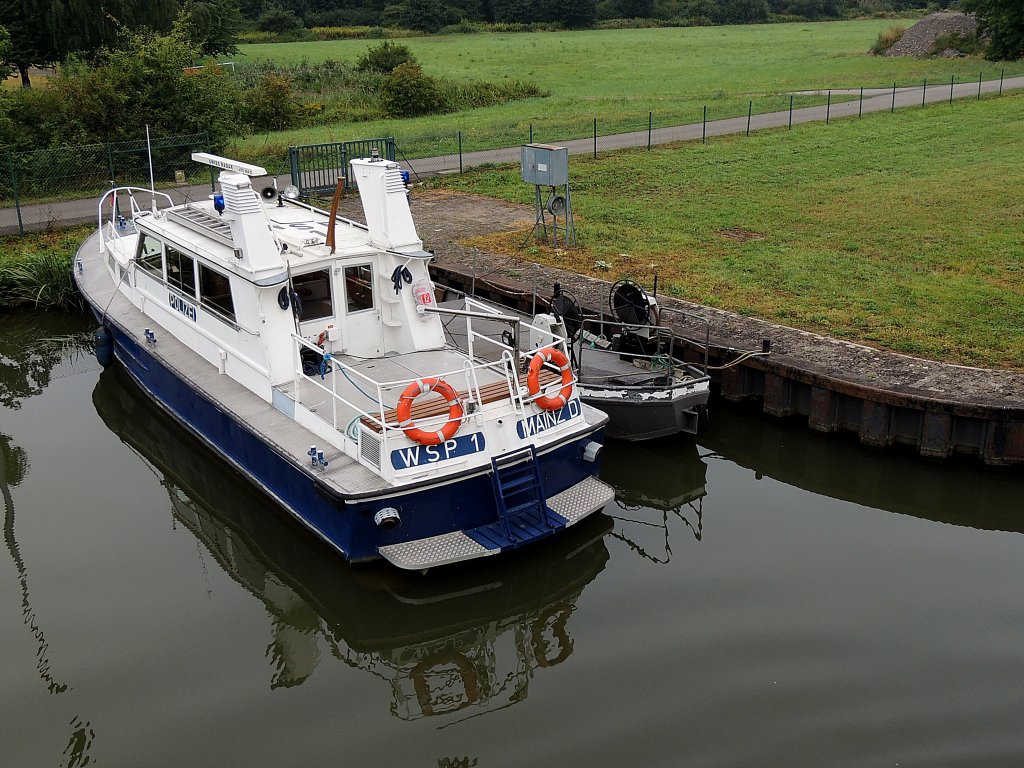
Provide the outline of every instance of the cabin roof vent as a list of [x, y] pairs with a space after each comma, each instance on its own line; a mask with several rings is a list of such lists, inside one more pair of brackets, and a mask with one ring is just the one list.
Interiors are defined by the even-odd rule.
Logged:
[[222, 192], [224, 196], [226, 212], [238, 215], [247, 215], [261, 212], [261, 203], [258, 195], [251, 185], [249, 178], [242, 174], [231, 174], [222, 172], [219, 179]]

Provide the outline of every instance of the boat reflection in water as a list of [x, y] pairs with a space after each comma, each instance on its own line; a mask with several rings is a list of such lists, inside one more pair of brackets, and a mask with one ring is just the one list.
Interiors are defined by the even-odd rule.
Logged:
[[168, 490], [175, 519], [190, 530], [231, 578], [264, 603], [272, 619], [273, 641], [268, 651], [273, 665], [272, 688], [299, 685], [315, 671], [323, 644], [343, 663], [383, 678], [392, 688], [392, 714], [403, 719], [448, 715], [461, 718], [503, 708], [526, 698], [534, 670], [563, 663], [574, 649], [568, 621], [582, 590], [602, 571], [609, 557], [603, 538], [612, 526], [607, 516], [594, 515], [560, 537], [502, 558], [499, 562], [456, 565], [425, 578], [375, 566], [349, 567], [289, 520], [215, 456], [202, 450], [179, 426], [157, 409], [116, 366], [103, 371], [92, 400], [107, 426], [150, 464]]
[[693, 440], [686, 437], [674, 436], [660, 440], [626, 443], [611, 441], [605, 446], [605, 460], [602, 466], [601, 479], [616, 489], [615, 503], [620, 511], [614, 514], [610, 506], [604, 511], [616, 521], [611, 536], [621, 540], [642, 558], [658, 563], [668, 562], [672, 553], [669, 537], [671, 527], [679, 520], [699, 542], [703, 535], [703, 498], [706, 494], [706, 467]]

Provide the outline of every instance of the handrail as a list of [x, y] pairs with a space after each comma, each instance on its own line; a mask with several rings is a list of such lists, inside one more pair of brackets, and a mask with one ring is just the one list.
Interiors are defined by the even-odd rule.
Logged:
[[[487, 336], [483, 334], [475, 334], [480, 338], [505, 350], [510, 351], [520, 359], [525, 360], [533, 357], [539, 349], [549, 346], [560, 346], [562, 351], [569, 356], [569, 340], [565, 337], [524, 321], [520, 318], [516, 318], [518, 321], [516, 338], [514, 346], [510, 346]], [[484, 311], [475, 316], [481, 316], [485, 319], [491, 319], [501, 321], [515, 316], [503, 314], [496, 307], [469, 296], [465, 295], [466, 306], [474, 306]], [[526, 350], [521, 349], [520, 341], [521, 337], [521, 328], [537, 331], [538, 333], [552, 337], [552, 343], [530, 348]]]
[[169, 205], [173, 205], [173, 199], [166, 193], [133, 186], [125, 186], [111, 188], [101, 197], [97, 205], [97, 227], [99, 231], [99, 252], [103, 254], [104, 248], [103, 225], [103, 206], [108, 197], [113, 195], [115, 202], [118, 191], [127, 191], [130, 202], [132, 222], [142, 210], [135, 199], [133, 191], [148, 193], [153, 196], [158, 195], [166, 199]]
[[710, 321], [702, 316], [691, 313], [687, 313], [677, 309], [664, 307], [659, 309], [662, 314], [667, 312], [671, 314], [677, 314], [681, 316], [684, 322], [688, 319], [692, 319], [705, 324], [705, 341], [703, 346], [704, 358], [702, 368], [704, 375], [707, 375], [710, 343]]
[[[592, 345], [588, 348], [582, 331], [579, 340], [579, 367], [583, 367], [583, 357], [586, 350], [603, 354], [628, 354], [631, 358], [655, 361], [659, 359], [667, 359], [669, 367], [669, 374], [674, 376], [677, 368], [688, 366], [687, 362], [674, 358], [674, 347], [678, 337], [671, 327], [660, 325], [651, 325], [635, 326], [628, 326], [631, 331], [646, 331], [651, 332], [657, 337], [668, 336], [669, 346], [667, 352], [649, 354], [642, 352], [638, 352], [615, 350], [605, 350]], [[586, 329], [588, 325], [593, 326], [604, 326], [627, 327], [624, 323], [603, 318], [586, 318], [581, 323], [581, 331]], [[705, 360], [701, 372], [703, 377], [707, 377], [707, 345], [704, 346]], [[706, 323], [708, 337], [710, 325], [705, 319], [698, 316], [692, 316]], [[633, 386], [622, 384], [626, 388]]]

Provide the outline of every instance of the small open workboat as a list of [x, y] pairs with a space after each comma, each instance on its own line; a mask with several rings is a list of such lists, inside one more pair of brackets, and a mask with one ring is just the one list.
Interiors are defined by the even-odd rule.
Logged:
[[[366, 216], [365, 226], [277, 194], [275, 187], [255, 191], [250, 179], [267, 175], [261, 168], [198, 152], [193, 159], [221, 169], [218, 191], [205, 200], [176, 205], [163, 193], [125, 187], [110, 190], [98, 203], [99, 229], [78, 251], [75, 280], [99, 320], [97, 354], [104, 365], [118, 360], [143, 390], [185, 427], [281, 504], [288, 512], [350, 561], [385, 558], [399, 567], [419, 570], [507, 551], [554, 534], [604, 507], [615, 492], [597, 478], [605, 414], [580, 402], [572, 369], [549, 364], [568, 355], [567, 340], [547, 334], [542, 348], [523, 347], [521, 340], [535, 334], [518, 317], [506, 316], [511, 344], [474, 334], [475, 310], [439, 308], [427, 269], [429, 258], [415, 229], [398, 164], [373, 157], [351, 161]], [[444, 323], [462, 323], [473, 342], [467, 352], [445, 344]], [[473, 348], [496, 345], [484, 355]]]
[[[676, 323], [702, 323], [705, 340], [686, 339], [685, 346], [676, 332], [661, 323], [670, 310], [659, 308], [657, 301], [632, 280], [621, 280], [612, 285], [609, 297], [610, 315], [586, 315], [572, 294], [555, 283], [553, 297], [546, 302], [548, 311], [530, 316], [489, 300], [469, 299], [481, 313], [517, 315], [531, 328], [531, 346], [543, 346], [546, 339], [568, 338], [568, 357], [555, 347], [552, 357], [560, 365], [569, 365], [577, 378], [580, 400], [609, 414], [606, 437], [629, 441], [640, 441], [678, 434], [696, 434], [706, 422], [711, 383], [706, 358], [710, 331], [705, 319], [676, 312]], [[481, 322], [479, 332], [494, 341], [512, 342], [510, 332], [498, 322], [487, 325]], [[686, 345], [704, 351], [704, 364], [686, 362], [680, 357]], [[443, 298], [468, 300], [457, 288], [448, 286]], [[448, 336], [456, 346], [465, 346], [465, 339], [449, 328]]]

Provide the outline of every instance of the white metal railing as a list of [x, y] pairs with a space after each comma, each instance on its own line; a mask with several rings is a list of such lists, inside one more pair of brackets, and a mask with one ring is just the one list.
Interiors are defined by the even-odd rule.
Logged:
[[[581, 322], [579, 339], [575, 342], [578, 366], [581, 371], [586, 368], [585, 360], [610, 356], [618, 358], [626, 354], [632, 361], [642, 361], [636, 372], [638, 376], [648, 372], [656, 372], [659, 367], [670, 377], [676, 377], [678, 369], [683, 369], [691, 378], [703, 378], [707, 377], [706, 364], [707, 345], [705, 345], [705, 367], [702, 371], [676, 358], [675, 353], [676, 334], [670, 327], [658, 325], [633, 326], [601, 318], [588, 318]], [[611, 339], [591, 333], [587, 328], [604, 330], [610, 326], [627, 331], [653, 344], [653, 352], [645, 349], [620, 349], [611, 347]], [[586, 378], [587, 384], [600, 386], [601, 382], [592, 369]], [[623, 375], [620, 371], [607, 374], [607, 380], [620, 379]], [[632, 386], [617, 381], [615, 386], [619, 388]], [[600, 341], [607, 341], [608, 347], [601, 347]]]
[[[507, 371], [510, 357], [491, 362], [475, 363], [467, 359], [463, 368], [447, 371], [430, 372], [418, 377], [380, 382], [371, 378], [300, 336], [291, 334], [295, 343], [294, 370], [294, 391], [296, 404], [303, 404], [302, 387], [311, 386], [331, 401], [330, 423], [335, 430], [341, 429], [349, 439], [347, 426], [356, 420], [363, 422], [360, 433], [367, 429], [365, 421], [375, 426], [375, 438], [381, 441], [381, 457], [389, 455], [394, 440], [405, 432], [397, 422], [388, 420], [386, 413], [397, 405], [399, 396], [391, 393], [403, 391], [410, 385], [426, 376], [464, 383], [462, 389], [470, 399], [479, 404], [482, 398], [479, 380], [481, 371], [490, 370], [495, 373], [498, 381], [504, 380], [509, 390], [509, 398], [513, 399], [518, 396]], [[338, 381], [339, 374], [358, 392], [373, 402], [372, 410], [362, 406], [340, 392]], [[309, 349], [321, 359], [323, 379], [318, 372], [311, 375], [303, 370], [302, 349]], [[438, 415], [423, 420], [430, 430], [440, 429], [452, 419], [446, 415]], [[382, 460], [379, 467], [372, 467], [387, 479], [394, 471]], [[339, 406], [354, 414], [354, 418], [346, 418], [346, 425], [339, 424]], [[471, 413], [464, 412], [460, 423], [475, 416]]]
[[[360, 421], [359, 435], [374, 433], [372, 437], [380, 441], [380, 457], [389, 456], [395, 440], [405, 433], [396, 421], [387, 419], [387, 411], [396, 407], [401, 393], [411, 384], [428, 376], [462, 384], [456, 388], [477, 405], [465, 410], [460, 421], [488, 418], [480, 410], [484, 397], [481, 379], [489, 371], [492, 385], [502, 382], [507, 393], [498, 399], [507, 399], [516, 413], [521, 415], [525, 409], [525, 403], [559, 390], [564, 385], [559, 377], [542, 388], [536, 395], [528, 398], [520, 381], [519, 371], [541, 348], [556, 347], [568, 356], [567, 341], [564, 337], [523, 322], [525, 328], [538, 331], [550, 340], [535, 349], [519, 350], [515, 341], [510, 345], [472, 329], [474, 314], [477, 320], [504, 316], [484, 303], [467, 299], [467, 314], [462, 316], [467, 325], [467, 336], [493, 344], [497, 351], [496, 359], [488, 360], [471, 354], [457, 370], [425, 372], [420, 376], [388, 381], [375, 380], [294, 332], [293, 378], [295, 403], [310, 406], [309, 397], [304, 404], [303, 387], [311, 387], [330, 403], [330, 414], [319, 410], [318, 415], [351, 440], [349, 428], [355, 421]], [[423, 419], [427, 430], [441, 429], [452, 420], [446, 413]], [[315, 358], [322, 370], [309, 373], [303, 369], [303, 350], [309, 350]], [[393, 476], [393, 470], [382, 457], [378, 467], [369, 465], [387, 479]], [[366, 406], [352, 399], [352, 389], [373, 405]], [[351, 455], [366, 464], [356, 447], [352, 445]], [[500, 412], [489, 418], [502, 418]], [[343, 419], [339, 420], [339, 411], [343, 411]]]
[[[570, 352], [569, 343], [566, 337], [517, 318], [519, 328], [537, 332], [541, 336], [550, 338], [551, 342], [545, 342], [535, 347], [521, 348], [521, 332], [514, 337], [511, 345], [480, 332], [474, 331], [472, 327], [472, 317], [467, 317], [470, 356], [474, 356], [473, 340], [478, 339], [517, 356], [518, 360], [527, 362], [541, 349], [551, 347], [557, 348], [568, 357]], [[493, 316], [497, 318], [506, 316], [507, 310], [466, 295], [465, 302], [468, 311], [473, 311]]]
[[[136, 217], [144, 213], [135, 198], [133, 192], [140, 192], [152, 195], [154, 211], [156, 206], [155, 195], [166, 199], [168, 205], [173, 205], [173, 200], [168, 194], [138, 187], [125, 186], [112, 188], [105, 193], [100, 199], [97, 206], [97, 222], [99, 233], [99, 252], [103, 253], [105, 249], [103, 211], [104, 204], [110, 197], [111, 203], [110, 218], [108, 222], [111, 239], [119, 238], [127, 233], [127, 228], [129, 224], [134, 228], [134, 221]], [[126, 193], [129, 201], [131, 218], [127, 219], [118, 212], [117, 200], [119, 191]]]

